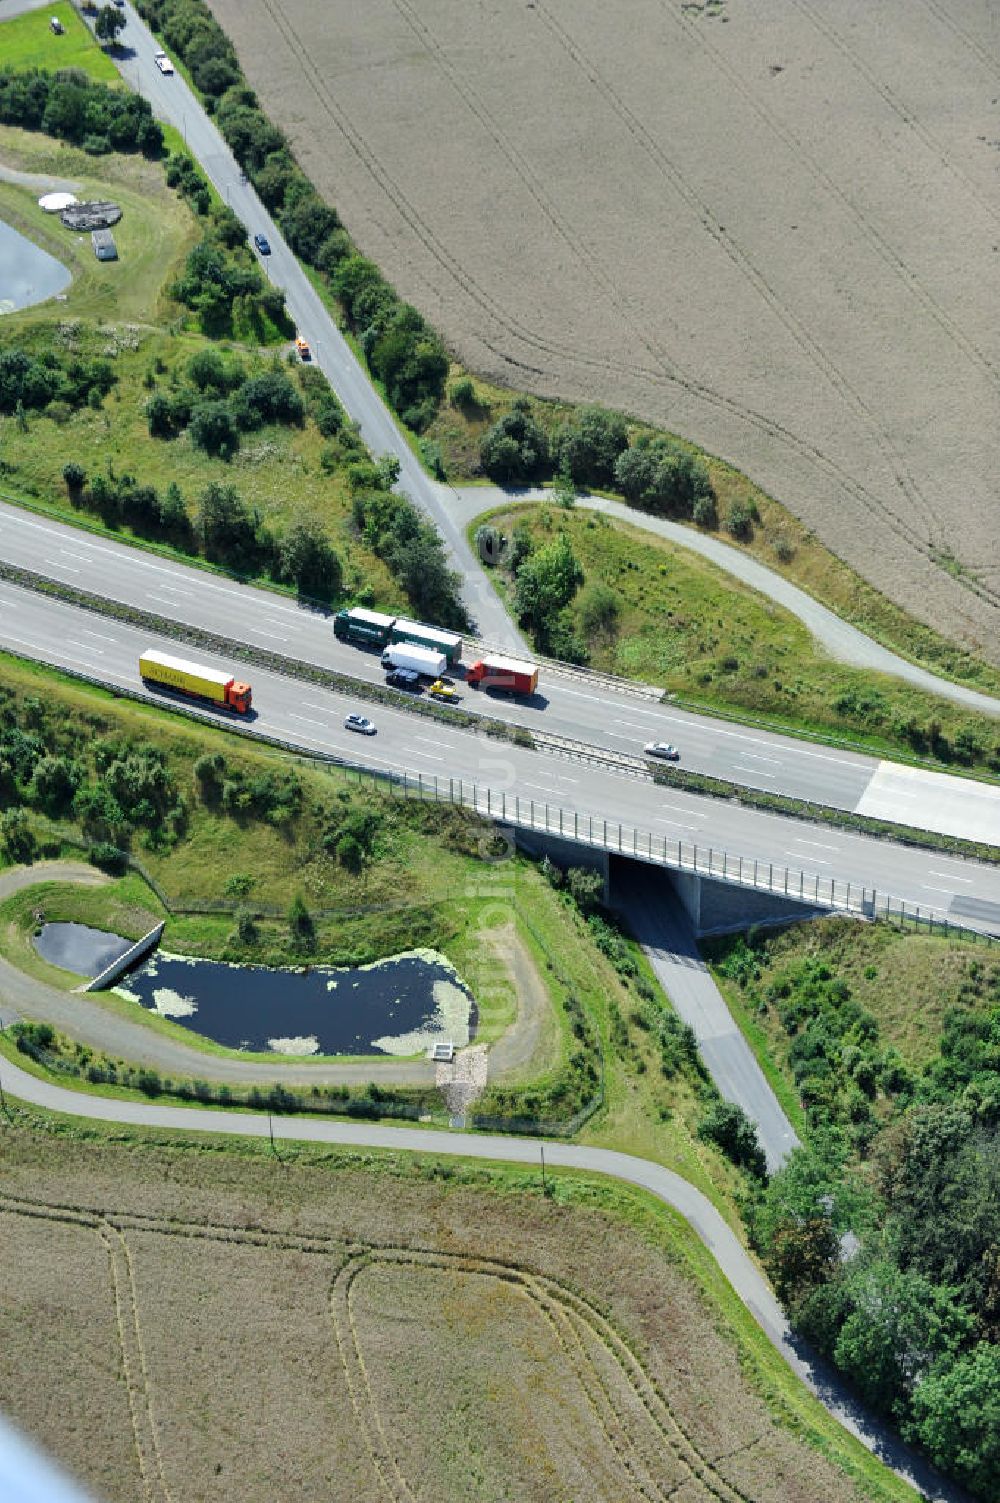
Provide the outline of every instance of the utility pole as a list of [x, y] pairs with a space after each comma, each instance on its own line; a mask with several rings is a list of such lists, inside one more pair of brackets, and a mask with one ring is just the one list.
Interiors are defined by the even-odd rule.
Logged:
[[540, 1143], [541, 1176], [542, 1180], [543, 1193], [547, 1198], [549, 1191], [546, 1176], [544, 1152], [544, 1144]]

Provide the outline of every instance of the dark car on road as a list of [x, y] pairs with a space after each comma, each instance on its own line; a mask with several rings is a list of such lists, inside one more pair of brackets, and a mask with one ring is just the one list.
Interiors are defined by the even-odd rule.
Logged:
[[268, 240], [265, 235], [259, 233], [254, 235], [253, 242], [255, 249], [263, 256], [267, 256], [271, 254], [271, 248]]
[[420, 686], [420, 675], [411, 669], [397, 668], [387, 674], [386, 683], [398, 687], [411, 690], [417, 690]]

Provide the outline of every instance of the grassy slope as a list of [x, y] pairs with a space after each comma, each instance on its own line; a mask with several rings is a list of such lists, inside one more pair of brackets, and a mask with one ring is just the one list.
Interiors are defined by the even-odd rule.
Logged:
[[[955, 1005], [976, 1008], [992, 988], [1000, 990], [1000, 957], [991, 948], [952, 939], [898, 930], [886, 924], [860, 925], [848, 920], [826, 919], [757, 939], [762, 989], [807, 958], [820, 959], [849, 986], [851, 997], [878, 1020], [881, 1042], [895, 1047], [909, 1065], [918, 1070], [937, 1054], [944, 1014]], [[790, 1093], [796, 1091], [786, 1064], [790, 1040], [771, 1007], [751, 1018], [747, 1034], [759, 1054], [762, 1047], [780, 1068]], [[715, 977], [742, 1024], [747, 1010], [738, 986], [714, 965]], [[726, 946], [711, 945], [710, 953], [720, 955]]]
[[[111, 59], [95, 43], [93, 37], [74, 6], [66, 0], [58, 0], [44, 9], [27, 13], [4, 22], [2, 34], [3, 44], [0, 59], [2, 66], [18, 70], [36, 67], [49, 71], [72, 67], [83, 69], [98, 81], [113, 84], [119, 82], [119, 75]], [[54, 35], [49, 26], [50, 17], [59, 17], [66, 31], [60, 36]]]
[[[780, 503], [734, 467], [703, 452], [683, 439], [676, 439], [705, 460], [716, 492], [720, 519], [725, 517], [732, 501], [754, 506], [761, 518], [748, 542], [739, 542], [720, 529], [724, 542], [753, 556], [800, 587], [848, 621], [904, 657], [945, 676], [1000, 696], [1000, 668], [915, 620], [883, 596], [821, 544], [814, 534]], [[425, 435], [439, 443], [449, 478], [458, 483], [483, 480], [478, 470], [480, 440], [485, 432], [513, 403], [520, 394], [476, 379], [474, 385], [479, 400], [462, 410], [446, 402]], [[551, 434], [580, 409], [572, 403], [532, 399], [534, 415]], [[450, 376], [451, 382], [467, 374], [455, 365]], [[651, 432], [645, 424], [635, 424], [636, 431]]]
[[952, 737], [959, 725], [969, 724], [985, 752], [1000, 750], [1000, 724], [910, 687], [902, 681], [840, 665], [824, 653], [798, 619], [695, 553], [597, 513], [564, 510], [546, 504], [493, 513], [491, 518], [508, 536], [516, 525], [526, 526], [540, 546], [565, 530], [589, 583], [601, 582], [616, 592], [622, 613], [614, 636], [587, 635], [579, 624], [586, 583], [570, 608], [596, 667], [660, 685], [687, 700], [736, 713], [749, 712], [798, 729], [852, 737], [879, 752], [905, 753], [909, 748], [892, 727], [913, 717], [923, 727], [936, 718]]

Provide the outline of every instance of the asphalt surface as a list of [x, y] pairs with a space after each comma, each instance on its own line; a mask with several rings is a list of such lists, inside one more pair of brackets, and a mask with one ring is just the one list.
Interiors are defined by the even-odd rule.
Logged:
[[546, 1166], [606, 1175], [645, 1190], [682, 1216], [709, 1251], [726, 1279], [788, 1366], [824, 1404], [834, 1417], [887, 1465], [937, 1503], [962, 1503], [961, 1490], [946, 1482], [887, 1429], [871, 1419], [830, 1374], [818, 1365], [791, 1333], [786, 1318], [761, 1272], [711, 1202], [684, 1179], [658, 1164], [616, 1151], [559, 1142], [464, 1133], [446, 1134], [426, 1129], [177, 1108], [79, 1093], [39, 1080], [5, 1060], [0, 1061], [0, 1080], [7, 1095], [49, 1111], [128, 1126], [264, 1138], [345, 1146], [356, 1149], [380, 1149], [536, 1166], [544, 1145]]
[[[259, 668], [253, 668], [254, 712], [240, 722], [245, 729], [378, 771], [444, 779], [494, 791], [492, 808], [496, 811], [504, 794], [524, 818], [532, 807], [539, 823], [544, 805], [565, 810], [567, 833], [574, 817], [625, 825], [627, 850], [635, 828], [639, 851], [648, 840], [691, 843], [750, 862], [755, 860], [802, 872], [805, 890], [833, 879], [876, 890], [941, 917], [951, 912], [957, 919], [962, 901], [975, 900], [981, 908], [962, 919], [974, 927], [1000, 931], [1000, 869], [735, 805], [656, 786], [626, 773], [503, 742], [435, 720], [416, 718], [409, 710], [370, 705], [358, 699]], [[176, 707], [180, 701], [170, 693], [144, 690], [137, 671], [140, 653], [149, 647], [177, 653], [177, 643], [0, 581], [0, 641], [22, 656], [46, 661], [140, 693], [161, 706]], [[343, 717], [359, 710], [372, 716], [378, 733], [370, 738], [346, 731]], [[206, 709], [203, 715], [213, 723], [231, 727], [235, 717]], [[187, 651], [197, 662], [206, 655]]]
[[[684, 768], [746, 786], [1000, 845], [1000, 787], [921, 769], [904, 768], [847, 750], [819, 745], [677, 709], [632, 689], [628, 684], [546, 666], [532, 699], [470, 690], [458, 683], [463, 708], [627, 756], [639, 755], [646, 740], [671, 741], [680, 747]], [[326, 667], [368, 682], [383, 682], [379, 654], [336, 640], [329, 615], [279, 594], [232, 581], [0, 501], [0, 554], [6, 561], [101, 596], [156, 613], [176, 623], [207, 629], [271, 652]], [[0, 621], [0, 639], [17, 648], [18, 623], [5, 615]]]
[[702, 958], [689, 919], [671, 892], [666, 875], [633, 865], [619, 882], [614, 896], [626, 914], [629, 929], [642, 945], [660, 982], [682, 1020], [693, 1028], [703, 1062], [724, 1099], [741, 1106], [757, 1127], [758, 1140], [764, 1152], [769, 1174], [778, 1169], [799, 1141], [743, 1035], [732, 1018], [723, 997]]
[[[1000, 699], [946, 679], [912, 663], [865, 635], [777, 572], [715, 536], [664, 518], [641, 512], [617, 500], [583, 493], [576, 498], [579, 508], [598, 511], [701, 555], [793, 614], [805, 625], [817, 642], [837, 661], [901, 678], [916, 687], [991, 716], [1000, 717]], [[552, 499], [551, 492], [536, 488], [507, 493], [493, 487], [457, 486], [459, 516], [465, 528], [486, 510], [498, 505], [511, 506]]]
[[484, 638], [520, 652], [524, 643], [475, 559], [460, 524], [455, 521], [454, 491], [430, 480], [298, 261], [237, 163], [225, 141], [179, 72], [164, 77], [152, 60], [160, 46], [132, 6], [124, 6], [127, 22], [121, 49], [111, 55], [124, 79], [150, 102], [155, 115], [180, 131], [187, 147], [219, 193], [247, 227], [249, 237], [263, 232], [271, 247], [271, 255], [257, 258], [272, 283], [284, 291], [288, 313], [310, 345], [313, 363], [324, 372], [352, 418], [358, 422], [365, 443], [374, 455], [394, 454], [401, 464], [398, 489], [406, 493], [435, 523], [444, 540], [451, 564], [462, 577], [462, 595], [472, 623]]

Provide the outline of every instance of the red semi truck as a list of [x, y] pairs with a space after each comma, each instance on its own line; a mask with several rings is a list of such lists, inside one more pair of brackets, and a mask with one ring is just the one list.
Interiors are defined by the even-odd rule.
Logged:
[[537, 688], [538, 668], [533, 663], [497, 656], [489, 656], [474, 662], [466, 670], [466, 682], [472, 687], [481, 687], [523, 694], [533, 694]]

